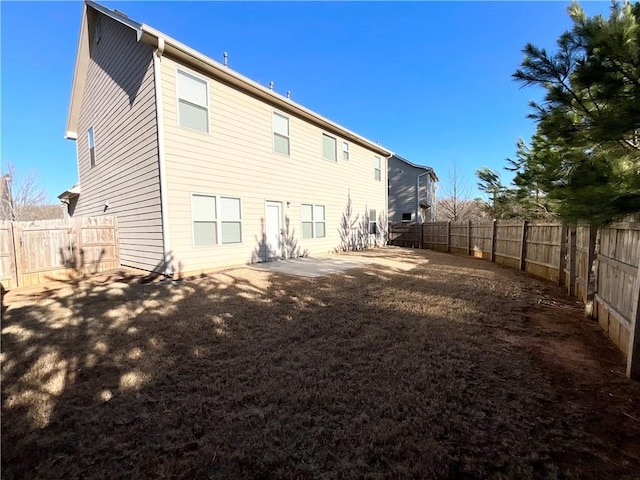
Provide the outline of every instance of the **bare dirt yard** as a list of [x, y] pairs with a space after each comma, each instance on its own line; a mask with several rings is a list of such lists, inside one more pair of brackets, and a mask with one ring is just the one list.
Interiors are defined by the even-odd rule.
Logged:
[[352, 256], [369, 258], [377, 263], [329, 277], [300, 278], [241, 268], [170, 284], [142, 283], [142, 278], [121, 273], [104, 274], [68, 285], [10, 292], [4, 298], [2, 328], [2, 478], [13, 479], [307, 478], [311, 479], [494, 478], [636, 479], [640, 477], [640, 384], [625, 380], [623, 359], [594, 321], [584, 319], [581, 306], [553, 285], [488, 262], [425, 251], [388, 248]]

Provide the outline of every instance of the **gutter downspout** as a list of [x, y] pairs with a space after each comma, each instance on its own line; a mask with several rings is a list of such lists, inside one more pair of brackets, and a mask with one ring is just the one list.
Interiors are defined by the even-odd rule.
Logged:
[[389, 192], [390, 188], [389, 171], [389, 161], [393, 154], [392, 154], [385, 158], [386, 162], [385, 175], [386, 180], [385, 193], [385, 208], [386, 220], [387, 224], [385, 226], [385, 230], [387, 233], [387, 244], [389, 241], [389, 232], [390, 234], [389, 225], [391, 222], [389, 215]]
[[158, 147], [159, 171], [161, 202], [162, 228], [163, 248], [163, 273], [167, 276], [172, 276], [173, 272], [171, 261], [168, 212], [167, 179], [165, 159], [164, 130], [161, 72], [161, 59], [164, 52], [165, 44], [164, 38], [159, 37], [157, 49], [153, 53], [154, 78], [155, 98], [157, 125]]

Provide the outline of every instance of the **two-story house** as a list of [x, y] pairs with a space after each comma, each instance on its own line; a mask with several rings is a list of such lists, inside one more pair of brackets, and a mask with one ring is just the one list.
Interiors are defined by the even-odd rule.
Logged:
[[388, 161], [388, 188], [389, 222], [394, 224], [407, 223], [421, 223], [435, 221], [436, 217], [436, 195], [438, 178], [432, 168], [415, 164], [397, 155], [392, 155]]
[[334, 250], [340, 244], [339, 224], [349, 197], [355, 213], [375, 218], [387, 209], [387, 160], [392, 152], [263, 86], [158, 31], [88, 0], [84, 5], [71, 97], [66, 137], [76, 142], [79, 183], [59, 196], [74, 216], [114, 215], [118, 217], [121, 264], [168, 274], [178, 271], [189, 272], [306, 254], [318, 254]]

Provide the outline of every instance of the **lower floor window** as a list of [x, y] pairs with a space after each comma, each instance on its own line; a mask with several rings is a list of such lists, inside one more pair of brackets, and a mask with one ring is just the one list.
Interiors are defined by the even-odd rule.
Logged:
[[302, 230], [302, 239], [315, 238], [324, 238], [326, 235], [325, 212], [325, 206], [312, 204], [302, 204], [301, 210]]
[[191, 199], [193, 232], [193, 246], [211, 246], [219, 244], [242, 243], [241, 200], [238, 198], [215, 195], [193, 194]]
[[376, 210], [371, 209], [369, 212], [369, 233], [372, 234], [377, 234]]

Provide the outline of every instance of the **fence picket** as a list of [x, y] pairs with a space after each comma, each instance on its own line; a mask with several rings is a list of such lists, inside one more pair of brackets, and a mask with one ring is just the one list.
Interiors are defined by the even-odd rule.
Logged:
[[[587, 226], [568, 227], [561, 223], [539, 222], [514, 222], [494, 220], [490, 223], [480, 223], [452, 224], [448, 222], [436, 222], [401, 228], [417, 228], [421, 235], [420, 247], [478, 256], [523, 270], [565, 286], [569, 295], [578, 296], [585, 304], [585, 314], [596, 318], [611, 339], [627, 358], [627, 375], [640, 380], [640, 223], [616, 223], [597, 231]], [[399, 228], [392, 226], [390, 231]]]
[[[47, 221], [21, 222], [5, 222], [1, 230], [11, 237], [11, 246], [9, 264], [14, 270], [10, 272], [0, 272], [3, 287], [7, 289], [22, 286], [36, 285], [54, 280], [65, 280], [82, 275], [119, 267], [119, 254], [117, 234], [117, 222], [114, 216], [103, 216]], [[84, 246], [83, 237], [86, 233], [92, 241]], [[3, 270], [7, 268], [3, 262]]]

